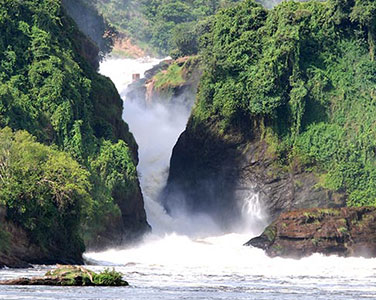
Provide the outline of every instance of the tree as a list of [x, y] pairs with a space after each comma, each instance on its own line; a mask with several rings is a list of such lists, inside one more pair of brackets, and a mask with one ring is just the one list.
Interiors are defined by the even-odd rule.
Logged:
[[65, 245], [71, 243], [72, 245], [83, 244], [79, 234], [81, 221], [91, 213], [92, 200], [90, 196], [90, 190], [89, 173], [67, 154], [36, 142], [34, 137], [25, 131], [12, 132], [10, 128], [5, 128], [0, 131], [0, 203], [7, 208], [7, 217], [17, 223], [29, 233], [33, 242], [44, 247], [49, 248], [52, 244], [56, 247], [59, 242], [62, 251], [64, 251]]

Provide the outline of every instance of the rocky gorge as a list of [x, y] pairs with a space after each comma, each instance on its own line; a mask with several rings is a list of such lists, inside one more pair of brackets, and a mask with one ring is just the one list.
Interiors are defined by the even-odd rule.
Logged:
[[[129, 87], [127, 97], [137, 99], [145, 106], [163, 102], [165, 106], [178, 105], [193, 110], [185, 130], [179, 138], [173, 150], [167, 183], [158, 199], [170, 215], [182, 208], [192, 217], [202, 214], [208, 215], [226, 233], [240, 226], [245, 200], [260, 202], [270, 225], [261, 236], [247, 243], [263, 249], [271, 256], [302, 257], [314, 253], [374, 256], [373, 209], [376, 188], [375, 184], [374, 107], [373, 102], [374, 40], [372, 12], [372, 5], [364, 7], [356, 1], [339, 5], [336, 1], [299, 3], [286, 2], [269, 11], [253, 0], [247, 0], [222, 10], [203, 26], [200, 38], [204, 41], [199, 52], [194, 55], [165, 60], [146, 73], [146, 78], [135, 82]], [[19, 178], [1, 184], [3, 206], [1, 235], [5, 242], [0, 245], [0, 263], [5, 266], [24, 266], [30, 263], [82, 263], [83, 248], [96, 250], [123, 245], [133, 241], [149, 231], [137, 170], [138, 146], [126, 123], [122, 119], [123, 103], [112, 82], [96, 72], [102, 51], [108, 44], [99, 45], [82, 34], [66, 12], [76, 12], [75, 2], [66, 0], [63, 8], [57, 1], [53, 12], [47, 14], [48, 24], [40, 21], [40, 32], [30, 36], [30, 26], [21, 18], [12, 30], [23, 35], [24, 41], [6, 53], [9, 63], [1, 74], [5, 82], [0, 91], [3, 102], [0, 124], [11, 141], [2, 145], [1, 165], [8, 167], [8, 144], [19, 144], [18, 131], [27, 130], [34, 137], [26, 138], [27, 147], [52, 147], [47, 157], [59, 154], [56, 149], [69, 155], [83, 179], [74, 191], [56, 193], [56, 188], [42, 176], [56, 174], [48, 170], [44, 173], [32, 168], [23, 174], [20, 167], [9, 173], [7, 168], [1, 169], [2, 174], [20, 174], [28, 179], [38, 178], [34, 188], [48, 182], [42, 189], [28, 193], [10, 187], [17, 184]], [[32, 46], [34, 50], [21, 64], [10, 60]], [[15, 92], [14, 85], [19, 80], [34, 88], [23, 91], [22, 97]], [[40, 6], [31, 4], [26, 21], [38, 16]], [[95, 16], [89, 22], [105, 26], [102, 19]], [[62, 50], [51, 38], [61, 37]], [[15, 99], [26, 99], [21, 107]], [[22, 120], [15, 117], [22, 111]], [[34, 45], [44, 45], [40, 51]]]

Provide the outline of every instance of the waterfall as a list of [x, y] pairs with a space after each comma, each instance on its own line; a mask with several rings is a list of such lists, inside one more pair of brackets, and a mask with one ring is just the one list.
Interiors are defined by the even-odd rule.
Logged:
[[[189, 105], [183, 104], [179, 101], [161, 102], [145, 104], [144, 99], [127, 98], [126, 89], [132, 81], [132, 74], [140, 74], [142, 79], [146, 71], [161, 61], [157, 59], [143, 58], [141, 59], [109, 59], [103, 62], [100, 67], [100, 73], [110, 77], [115, 84], [124, 101], [124, 119], [129, 125], [130, 130], [133, 134], [139, 146], [139, 160], [138, 171], [145, 202], [145, 208], [148, 220], [153, 229], [153, 233], [160, 236], [166, 234], [176, 233], [193, 237], [202, 237], [221, 234], [218, 227], [209, 216], [202, 214], [188, 215], [183, 208], [175, 211], [173, 217], [167, 214], [157, 199], [159, 194], [165, 185], [168, 177], [169, 163], [172, 150], [179, 136], [184, 130], [193, 104], [194, 96]], [[242, 218], [237, 227], [239, 232], [244, 232], [244, 228], [249, 233], [260, 233], [260, 228], [253, 230], [258, 225], [265, 226], [262, 222], [265, 216], [258, 194], [250, 190], [241, 204]]]

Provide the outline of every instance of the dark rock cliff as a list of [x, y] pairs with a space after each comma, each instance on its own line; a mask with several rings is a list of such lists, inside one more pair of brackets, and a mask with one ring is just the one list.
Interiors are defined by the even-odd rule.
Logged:
[[[343, 195], [331, 192], [317, 186], [318, 178], [311, 172], [292, 167], [288, 168], [279, 166], [267, 141], [259, 135], [251, 135], [245, 136], [236, 131], [220, 134], [220, 128], [215, 120], [208, 122], [196, 122], [191, 118], [184, 133], [180, 137], [173, 151], [171, 160], [170, 171], [164, 199], [167, 209], [172, 209], [177, 203], [177, 199], [183, 199], [187, 208], [193, 212], [204, 212], [215, 217], [219, 223], [227, 227], [239, 218], [244, 201], [251, 193], [257, 193], [267, 212], [271, 221], [282, 212], [298, 208], [321, 207], [333, 207], [345, 205], [345, 200]], [[249, 132], [260, 132], [254, 129]]]

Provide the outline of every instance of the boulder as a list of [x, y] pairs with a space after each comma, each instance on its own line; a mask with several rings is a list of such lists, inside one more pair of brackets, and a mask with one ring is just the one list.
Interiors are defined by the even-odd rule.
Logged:
[[347, 257], [351, 256], [376, 257], [376, 208], [372, 207], [366, 207], [352, 208], [346, 207], [344, 208], [336, 208], [324, 209], [320, 208], [304, 209], [283, 213], [269, 226], [268, 226], [260, 236], [252, 239], [244, 245], [248, 246], [252, 246], [263, 249], [269, 256], [274, 257], [278, 256], [292, 258], [299, 258], [311, 255], [315, 253], [320, 253], [326, 255], [335, 255]]

